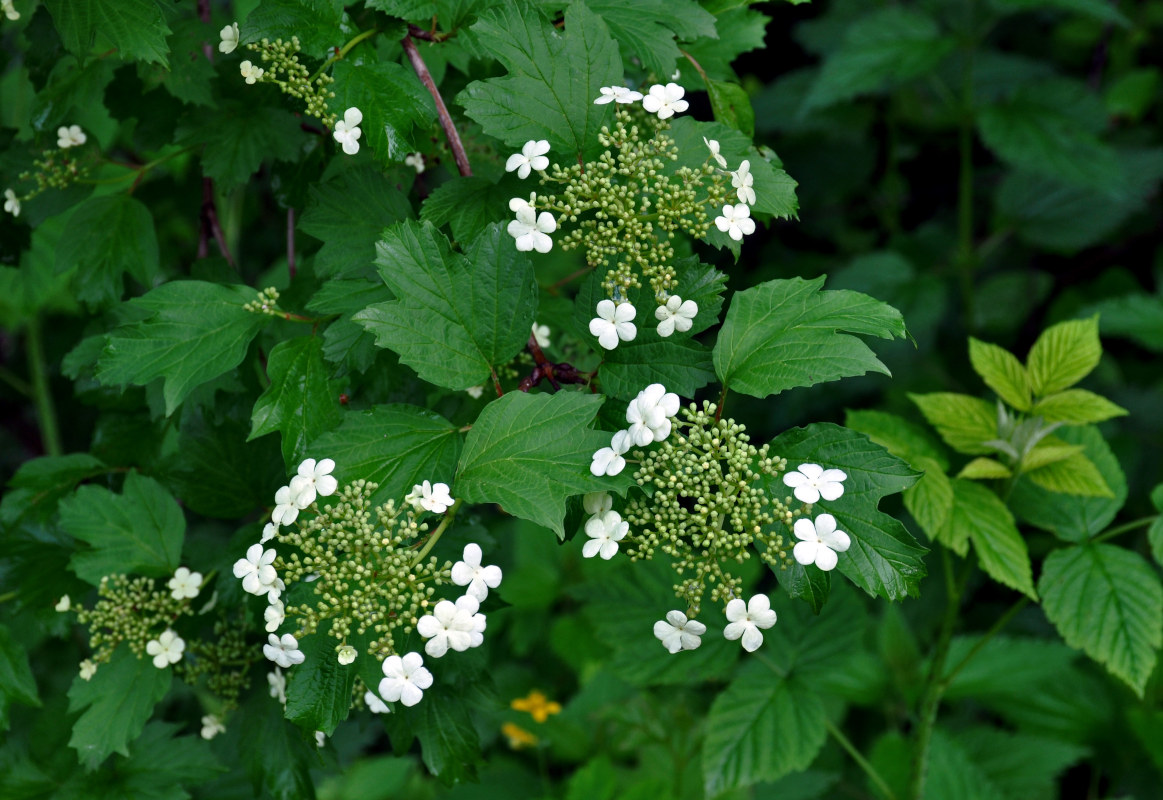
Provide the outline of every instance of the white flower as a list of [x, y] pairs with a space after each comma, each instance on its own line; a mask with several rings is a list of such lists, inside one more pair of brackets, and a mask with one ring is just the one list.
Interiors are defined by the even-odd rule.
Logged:
[[424, 172], [426, 168], [424, 158], [422, 154], [418, 152], [410, 153], [404, 158], [404, 165], [413, 167], [417, 174], [420, 174]]
[[66, 612], [70, 610], [71, 602], [70, 596], [65, 593], [55, 605], [54, 608], [57, 612]]
[[13, 0], [0, 0], [0, 7], [4, 12], [5, 16], [11, 21], [15, 21], [20, 19], [20, 13], [15, 9]]
[[278, 700], [282, 705], [286, 705], [286, 698], [285, 694], [286, 684], [286, 679], [281, 669], [277, 665], [273, 671], [268, 673], [267, 678], [269, 686], [270, 696]]
[[682, 98], [685, 92], [684, 88], [673, 82], [665, 85], [656, 84], [651, 87], [647, 96], [643, 100], [643, 108], [650, 113], [656, 113], [659, 119], [664, 120], [670, 118], [676, 113], [680, 113], [687, 110], [688, 102]]
[[411, 492], [404, 498], [405, 503], [410, 503], [416, 511], [426, 510], [438, 514], [443, 513], [454, 503], [454, 499], [450, 496], [448, 484], [440, 483], [432, 484], [426, 480], [421, 484], [415, 484]]
[[586, 513], [593, 515], [600, 515], [612, 509], [613, 498], [608, 492], [592, 492], [583, 495], [583, 507]]
[[383, 701], [380, 697], [370, 690], [365, 692], [364, 699], [365, 704], [372, 713], [377, 714], [390, 713], [390, 709]]
[[597, 303], [596, 310], [598, 316], [590, 320], [589, 327], [591, 335], [596, 336], [601, 347], [610, 351], [618, 346], [619, 341], [632, 341], [636, 336], [637, 330], [632, 321], [636, 315], [636, 308], [628, 301], [615, 304], [613, 300], [603, 299]]
[[658, 320], [657, 331], [661, 337], [669, 337], [674, 331], [685, 332], [691, 329], [694, 319], [697, 315], [698, 307], [694, 301], [690, 300], [683, 301], [678, 295], [672, 295], [667, 300], [666, 304], [658, 306], [655, 311], [655, 315]]
[[681, 69], [676, 68], [675, 72], [670, 76], [670, 81], [677, 81], [681, 76]]
[[515, 238], [517, 251], [526, 252], [532, 250], [542, 253], [548, 253], [552, 248], [553, 242], [548, 234], [554, 232], [557, 227], [557, 223], [553, 215], [547, 211], [542, 211], [538, 215], [532, 207], [527, 208], [521, 207], [516, 212], [516, 219], [509, 222], [507, 229], [508, 233]]
[[475, 646], [473, 632], [483, 632], [485, 625], [485, 616], [479, 613], [479, 603], [474, 596], [465, 594], [454, 603], [444, 599], [436, 604], [432, 614], [421, 616], [416, 625], [417, 634], [428, 640], [425, 645], [425, 651], [434, 658], [440, 658], [450, 649], [460, 652]]
[[841, 482], [847, 478], [846, 473], [838, 469], [824, 469], [818, 463], [799, 464], [798, 471], [791, 471], [784, 475], [783, 481], [786, 486], [793, 488], [795, 497], [803, 503], [813, 504], [822, 499], [833, 502], [843, 494], [843, 486]]
[[281, 624], [285, 621], [285, 607], [281, 600], [275, 600], [264, 610], [265, 628], [268, 633], [272, 633], [276, 631]]
[[338, 649], [337, 654], [338, 663], [342, 665], [349, 665], [354, 662], [357, 656], [357, 652], [355, 648], [349, 645], [344, 645]]
[[97, 671], [97, 664], [89, 659], [84, 659], [79, 666], [79, 675], [84, 681], [89, 681]]
[[470, 387], [464, 391], [473, 399], [479, 399], [483, 396], [484, 387], [482, 384], [477, 386]]
[[[276, 578], [273, 584], [268, 587], [266, 591], [268, 602], [272, 604], [279, 601], [282, 593], [286, 588], [284, 583], [281, 578]], [[258, 594], [261, 596], [261, 592]]]
[[246, 557], [236, 561], [233, 568], [234, 577], [241, 579], [244, 591], [256, 595], [267, 594], [275, 583], [277, 579], [277, 573], [272, 564], [276, 556], [276, 552], [273, 548], [264, 550], [261, 544], [254, 544], [248, 548]]
[[544, 349], [550, 347], [551, 343], [551, 331], [548, 325], [539, 325], [533, 322], [532, 329], [532, 335], [539, 347]]
[[4, 211], [11, 214], [15, 217], [19, 217], [21, 209], [21, 202], [12, 189], [8, 188], [4, 193], [5, 198]]
[[281, 637], [271, 632], [268, 636], [268, 644], [263, 645], [264, 656], [284, 669], [304, 662], [305, 656], [302, 651], [298, 649], [298, 640], [291, 634], [285, 633]]
[[198, 572], [192, 572], [184, 566], [178, 568], [167, 584], [173, 598], [180, 600], [186, 598], [192, 599], [198, 596], [202, 581], [202, 574]]
[[749, 160], [743, 160], [740, 165], [737, 171], [730, 173], [732, 185], [737, 191], [737, 195], [740, 203], [749, 204], [754, 204], [756, 199], [755, 193], [753, 189], [754, 177], [749, 170]]
[[629, 523], [623, 520], [618, 512], [612, 510], [592, 517], [585, 523], [585, 533], [591, 539], [583, 545], [582, 553], [584, 558], [591, 558], [600, 554], [602, 559], [609, 560], [616, 554], [619, 548], [618, 542], [622, 540], [628, 533]]
[[601, 448], [593, 454], [590, 470], [592, 474], [597, 477], [605, 475], [616, 476], [624, 469], [626, 462], [622, 456], [629, 449], [631, 442], [628, 431], [619, 431], [613, 435], [610, 447]]
[[268, 522], [264, 527], [262, 535], [260, 539], [260, 543], [265, 543], [278, 535], [279, 525], [273, 522]]
[[709, 140], [705, 137], [703, 137], [706, 145], [710, 151], [712, 156], [721, 168], [726, 168], [728, 163], [725, 158], [720, 153], [720, 143], [716, 140]]
[[317, 462], [314, 458], [307, 458], [298, 466], [296, 478], [291, 480], [293, 485], [298, 479], [298, 492], [294, 503], [301, 509], [310, 506], [315, 500], [317, 495], [325, 497], [330, 496], [336, 492], [338, 484], [336, 480], [331, 474], [335, 467], [335, 463], [332, 459], [326, 458]]
[[764, 595], [755, 595], [745, 605], [742, 599], [736, 598], [729, 602], [725, 611], [729, 623], [724, 630], [724, 637], [729, 640], [742, 639], [742, 647], [749, 652], [753, 652], [764, 642], [760, 630], [772, 627], [776, 622], [777, 616], [775, 611], [771, 610], [769, 598]]
[[726, 203], [723, 207], [722, 216], [716, 217], [715, 224], [720, 231], [726, 233], [735, 241], [741, 241], [744, 235], [749, 235], [755, 231], [755, 222], [750, 217], [750, 210], [748, 206], [743, 204], [732, 205]]
[[248, 85], [252, 84], [261, 79], [264, 73], [264, 69], [254, 66], [251, 61], [247, 60], [240, 63], [240, 72], [245, 81]]
[[359, 127], [363, 119], [362, 112], [356, 107], [351, 107], [345, 110], [343, 120], [336, 121], [333, 131], [333, 138], [342, 145], [344, 153], [354, 156], [359, 150], [359, 142], [362, 132]]
[[623, 103], [631, 103], [643, 99], [643, 95], [639, 92], [635, 91], [623, 86], [613, 86], [611, 87], [600, 87], [600, 95], [592, 103], [601, 105], [612, 102]]
[[793, 554], [797, 562], [805, 566], [814, 563], [822, 571], [830, 571], [837, 565], [838, 559], [837, 553], [847, 551], [852, 543], [848, 534], [837, 529], [836, 519], [830, 514], [825, 513], [816, 517], [814, 522], [805, 518], [796, 519], [793, 530], [797, 539], [801, 540], [794, 547]]
[[535, 192], [531, 192], [528, 201], [519, 197], [511, 198], [508, 205], [509, 209], [515, 213], [525, 209], [535, 210], [534, 204], [537, 196]]
[[315, 731], [315, 738], [317, 747], [319, 748], [323, 747], [326, 741], [326, 736], [324, 732], [320, 731]]
[[218, 599], [218, 595], [217, 591], [213, 591], [209, 599], [197, 612], [199, 615], [204, 614], [213, 609], [216, 605]]
[[237, 22], [234, 22], [220, 30], [220, 42], [218, 46], [219, 51], [224, 54], [228, 54], [234, 51], [237, 47], [239, 43], [240, 32]]
[[507, 160], [505, 167], [507, 172], [517, 171], [518, 176], [521, 180], [527, 178], [532, 170], [543, 171], [549, 166], [549, 160], [545, 155], [549, 150], [549, 144], [547, 140], [529, 140], [523, 145], [521, 153], [512, 154]]
[[65, 149], [82, 145], [87, 141], [87, 136], [78, 125], [59, 127], [57, 132], [58, 138], [58, 147]]
[[167, 629], [157, 639], [149, 641], [146, 646], [147, 655], [153, 656], [154, 666], [159, 669], [164, 669], [170, 665], [182, 659], [185, 643], [172, 629]]
[[289, 525], [295, 522], [301, 507], [298, 503], [298, 491], [301, 487], [301, 483], [296, 483], [293, 479], [290, 485], [281, 487], [274, 496], [275, 506], [272, 512], [272, 521], [278, 526]]
[[635, 445], [643, 447], [655, 441], [664, 441], [671, 431], [672, 425], [669, 419], [677, 414], [680, 404], [678, 396], [674, 393], [668, 393], [663, 385], [655, 383], [648, 386], [627, 406], [626, 419], [631, 424], [628, 430], [629, 437]]
[[695, 620], [689, 620], [685, 614], [677, 610], [672, 610], [667, 613], [665, 620], [660, 620], [655, 623], [653, 630], [655, 637], [659, 639], [667, 650], [673, 654], [681, 650], [695, 650], [701, 645], [701, 635], [706, 632], [706, 625]]
[[419, 653], [411, 652], [402, 657], [395, 655], [390, 656], [384, 660], [382, 667], [385, 677], [379, 684], [379, 695], [388, 702], [400, 701], [406, 707], [414, 706], [422, 699], [423, 691], [433, 684], [432, 674], [423, 665], [423, 660]]
[[451, 581], [458, 586], [467, 586], [466, 593], [474, 598], [479, 602], [483, 602], [487, 598], [489, 588], [496, 588], [500, 585], [502, 578], [502, 572], [500, 568], [492, 565], [481, 567], [482, 551], [478, 544], [470, 543], [464, 547], [463, 560], [455, 563], [451, 569]]
[[204, 715], [202, 721], [201, 737], [206, 740], [211, 740], [220, 733], [224, 733], [226, 729], [222, 721], [216, 715]]

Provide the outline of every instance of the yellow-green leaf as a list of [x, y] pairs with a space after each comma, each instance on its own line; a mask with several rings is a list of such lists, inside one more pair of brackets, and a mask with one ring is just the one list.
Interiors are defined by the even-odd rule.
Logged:
[[1112, 498], [1114, 494], [1093, 462], [1085, 455], [1079, 452], [1065, 459], [1025, 473], [1033, 483], [1052, 492], [1089, 497]]
[[909, 398], [918, 406], [925, 417], [938, 431], [948, 445], [959, 452], [971, 455], [987, 455], [995, 451], [984, 443], [997, 437], [997, 419], [994, 406], [986, 401], [966, 395], [953, 393], [931, 393], [922, 395], [910, 393]]
[[1101, 422], [1114, 417], [1126, 415], [1128, 411], [1103, 397], [1087, 390], [1074, 388], [1062, 391], [1043, 398], [1033, 406], [1032, 413], [1042, 417], [1046, 422], [1063, 422], [1069, 424], [1085, 424]]
[[1030, 377], [1035, 395], [1040, 397], [1068, 388], [1089, 374], [1099, 362], [1102, 352], [1098, 334], [1098, 315], [1086, 319], [1068, 321], [1050, 327], [1041, 334], [1030, 351], [1027, 362]]
[[1012, 473], [1008, 467], [994, 459], [983, 457], [978, 457], [966, 464], [958, 474], [958, 478], [975, 480], [1002, 479], [1011, 477]]
[[1029, 411], [1031, 404], [1031, 391], [1030, 380], [1025, 368], [1015, 356], [1003, 348], [969, 337], [969, 355], [972, 366], [990, 388], [994, 390], [1003, 401], [1020, 411]]

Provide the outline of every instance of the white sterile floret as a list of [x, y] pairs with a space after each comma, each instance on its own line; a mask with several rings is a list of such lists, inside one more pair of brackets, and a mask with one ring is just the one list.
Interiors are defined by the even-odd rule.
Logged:
[[268, 522], [264, 527], [260, 541], [260, 543], [265, 543], [278, 535], [279, 525], [273, 522]]
[[655, 383], [648, 386], [627, 406], [626, 418], [630, 425], [628, 432], [631, 441], [638, 446], [645, 446], [657, 441], [663, 441], [668, 437], [673, 425], [669, 420], [678, 413], [680, 402], [676, 393], [668, 393], [663, 385]]
[[282, 593], [286, 589], [285, 584], [282, 579], [276, 577], [274, 583], [267, 587], [267, 596], [268, 602], [272, 604], [279, 601]]
[[60, 599], [55, 605], [54, 608], [57, 612], [66, 612], [70, 610], [71, 604], [71, 600], [69, 595], [65, 594]]
[[668, 337], [676, 331], [685, 332], [691, 329], [693, 322], [698, 312], [698, 305], [692, 300], [684, 300], [676, 295], [672, 295], [667, 300], [666, 304], [658, 306], [655, 311], [655, 315], [658, 320], [657, 331], [661, 337]]
[[545, 155], [550, 149], [548, 141], [544, 140], [529, 140], [523, 145], [521, 153], [510, 155], [506, 162], [505, 168], [507, 172], [517, 171], [517, 175], [521, 179], [527, 178], [532, 170], [543, 171], [549, 166], [549, 160]]
[[531, 192], [528, 201], [520, 197], [510, 198], [508, 205], [510, 211], [516, 213], [524, 209], [536, 210], [534, 206], [537, 197], [536, 192]]
[[673, 82], [665, 85], [657, 84], [652, 86], [642, 102], [645, 110], [651, 113], [656, 113], [659, 119], [665, 120], [677, 113], [686, 111], [689, 104], [683, 97], [685, 93], [684, 88]]
[[623, 103], [631, 103], [643, 99], [643, 95], [639, 92], [630, 89], [624, 86], [612, 86], [608, 87], [600, 87], [600, 96], [593, 101], [594, 104], [604, 105], [612, 102]]
[[593, 515], [600, 515], [612, 509], [613, 498], [608, 492], [592, 492], [583, 495], [583, 507], [586, 513]]
[[167, 584], [173, 598], [179, 600], [188, 598], [193, 600], [199, 593], [203, 578], [202, 574], [198, 572], [192, 572], [184, 566], [178, 568]]
[[794, 490], [795, 497], [803, 503], [813, 504], [822, 499], [833, 502], [843, 494], [843, 482], [847, 477], [846, 473], [838, 469], [825, 469], [817, 463], [799, 464], [798, 471], [787, 472], [783, 477], [784, 484]]
[[82, 680], [89, 681], [97, 671], [97, 664], [89, 659], [84, 659], [79, 666], [79, 676]]
[[247, 84], [252, 84], [261, 79], [264, 73], [264, 69], [254, 66], [250, 60], [246, 60], [240, 63], [240, 72], [242, 76]]
[[423, 660], [419, 653], [411, 652], [402, 657], [395, 655], [390, 656], [384, 660], [382, 667], [384, 676], [379, 685], [379, 695], [387, 702], [400, 702], [407, 707], [415, 706], [422, 699], [423, 691], [433, 684], [432, 674], [423, 666]]
[[551, 344], [551, 331], [548, 325], [539, 325], [533, 322], [532, 329], [532, 335], [539, 347], [543, 348], [548, 348]]
[[483, 602], [487, 598], [489, 588], [495, 589], [500, 585], [502, 578], [502, 572], [500, 568], [494, 565], [482, 566], [482, 551], [478, 544], [470, 543], [465, 546], [463, 553], [463, 560], [455, 563], [451, 569], [451, 579], [454, 585], [467, 587], [466, 593], [474, 598], [479, 602]]
[[433, 484], [426, 479], [422, 484], [416, 484], [404, 500], [412, 505], [416, 511], [426, 510], [435, 513], [443, 513], [456, 501], [451, 497], [448, 485], [443, 483]]
[[591, 539], [583, 545], [582, 553], [584, 558], [591, 558], [599, 554], [603, 560], [610, 560], [617, 552], [619, 548], [618, 543], [627, 535], [629, 528], [629, 523], [623, 520], [618, 512], [612, 510], [592, 517], [585, 523], [585, 533]]
[[274, 496], [275, 506], [272, 512], [272, 520], [274, 524], [282, 526], [294, 523], [302, 507], [298, 502], [298, 487], [293, 480], [291, 485], [280, 487]]
[[5, 200], [4, 211], [11, 214], [15, 217], [19, 217], [21, 209], [21, 203], [19, 199], [11, 188], [7, 188], [4, 193]]
[[349, 665], [354, 662], [357, 656], [357, 652], [355, 648], [349, 645], [342, 645], [337, 651], [337, 659], [339, 664], [344, 665]]
[[716, 227], [722, 232], [727, 233], [734, 241], [741, 241], [745, 235], [749, 235], [755, 231], [755, 222], [750, 217], [750, 208], [744, 204], [731, 205], [725, 204], [722, 211], [722, 215], [715, 218]]
[[164, 669], [182, 659], [186, 643], [171, 629], [167, 629], [157, 639], [149, 641], [146, 646], [146, 653], [153, 657], [153, 665], [159, 669]]
[[369, 710], [374, 714], [390, 713], [390, 708], [383, 701], [380, 697], [370, 690], [365, 692], [364, 699], [365, 704]]
[[616, 476], [627, 466], [623, 454], [629, 449], [631, 442], [628, 431], [618, 431], [612, 437], [611, 446], [600, 449], [593, 454], [590, 470], [594, 476], [599, 477], [606, 475], [611, 476]]
[[726, 168], [728, 164], [725, 157], [720, 154], [720, 143], [716, 140], [709, 140], [704, 136], [704, 142], [710, 151], [712, 156], [721, 168]]
[[254, 544], [249, 547], [245, 557], [236, 561], [233, 567], [235, 577], [241, 579], [244, 591], [256, 595], [267, 594], [278, 578], [276, 570], [272, 565], [277, 553], [273, 548], [264, 550], [261, 544]]
[[338, 486], [338, 482], [331, 474], [335, 468], [335, 462], [331, 459], [327, 458], [317, 461], [312, 458], [306, 458], [298, 467], [296, 477], [299, 481], [296, 502], [299, 508], [305, 508], [315, 501], [316, 495], [326, 497], [334, 494]]
[[239, 43], [240, 32], [237, 22], [234, 22], [220, 30], [220, 42], [218, 46], [219, 51], [224, 54], [228, 54], [234, 51], [237, 47]]
[[666, 619], [655, 622], [653, 629], [654, 634], [668, 651], [673, 654], [683, 650], [695, 650], [701, 645], [701, 635], [706, 632], [706, 625], [695, 620], [689, 620], [685, 614], [677, 610], [667, 612]]
[[265, 628], [268, 633], [274, 633], [282, 624], [285, 620], [285, 607], [281, 600], [275, 600], [264, 610]]
[[413, 167], [417, 174], [420, 174], [424, 172], [426, 168], [424, 158], [422, 154], [418, 152], [410, 153], [404, 158], [404, 165]]
[[280, 667], [276, 666], [275, 669], [267, 674], [267, 679], [269, 687], [269, 692], [271, 697], [278, 700], [282, 705], [286, 705], [286, 698], [285, 694], [286, 684], [286, 679]]
[[730, 173], [732, 185], [737, 191], [737, 195], [740, 203], [749, 204], [755, 204], [756, 196], [753, 188], [754, 177], [750, 172], [750, 167], [749, 160], [743, 160], [740, 165], [737, 171]]
[[316, 731], [315, 734], [316, 745], [318, 749], [319, 748], [323, 747], [326, 741], [326, 734], [322, 731]]
[[15, 21], [20, 19], [20, 13], [15, 9], [13, 0], [0, 0], [0, 9], [2, 9], [6, 17], [11, 21]]
[[465, 391], [472, 399], [479, 399], [483, 396], [484, 388], [483, 384], [467, 388]]
[[443, 600], [436, 604], [432, 614], [422, 616], [417, 622], [416, 631], [427, 640], [424, 651], [434, 658], [440, 658], [450, 649], [460, 652], [474, 646], [472, 634], [476, 631], [484, 631], [484, 615], [479, 614], [479, 603], [474, 596], [466, 595], [454, 602]]
[[58, 138], [58, 147], [65, 149], [82, 145], [87, 141], [87, 136], [78, 125], [59, 127], [57, 132]]
[[597, 317], [590, 320], [589, 327], [591, 335], [596, 336], [601, 347], [610, 351], [618, 346], [619, 341], [633, 341], [638, 331], [632, 321], [636, 315], [636, 308], [628, 301], [615, 304], [614, 300], [604, 299], [597, 303], [596, 309]]
[[206, 740], [210, 740], [219, 734], [225, 732], [226, 728], [222, 721], [216, 715], [204, 715], [202, 719], [201, 737]]
[[816, 517], [814, 522], [805, 518], [796, 519], [793, 529], [796, 538], [801, 540], [794, 547], [793, 554], [797, 562], [805, 566], [813, 563], [822, 571], [831, 571], [838, 563], [837, 553], [847, 551], [852, 543], [848, 533], [837, 529], [836, 519], [830, 514], [825, 513]]
[[263, 645], [263, 652], [265, 657], [285, 669], [304, 662], [305, 656], [303, 652], [298, 649], [298, 641], [292, 634], [286, 633], [281, 636], [271, 633], [268, 637], [268, 644]]
[[345, 110], [343, 120], [336, 121], [333, 131], [333, 138], [340, 143], [345, 154], [354, 155], [359, 152], [359, 140], [363, 132], [359, 127], [363, 118], [362, 112], [356, 107], [351, 107]]
[[745, 605], [743, 600], [738, 598], [731, 600], [726, 607], [725, 613], [729, 623], [724, 630], [724, 635], [727, 640], [742, 639], [742, 647], [749, 652], [753, 652], [761, 646], [763, 639], [760, 629], [769, 629], [776, 623], [777, 617], [776, 612], [770, 608], [770, 601], [766, 595], [755, 595]]
[[557, 230], [557, 221], [549, 211], [543, 211], [538, 214], [531, 206], [517, 208], [516, 219], [510, 221], [507, 227], [507, 231], [515, 240], [517, 250], [524, 252], [535, 250], [540, 253], [547, 253], [552, 249], [553, 241], [549, 234]]

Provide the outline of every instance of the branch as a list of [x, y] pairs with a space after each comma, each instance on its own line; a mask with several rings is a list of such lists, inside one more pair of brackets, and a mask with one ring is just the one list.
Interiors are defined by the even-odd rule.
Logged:
[[527, 343], [527, 348], [533, 356], [535, 363], [541, 370], [555, 390], [561, 389], [554, 377], [553, 366], [545, 356], [536, 339], [536, 334], [531, 334]]
[[419, 78], [433, 97], [440, 122], [457, 165], [460, 176], [471, 176], [472, 172], [466, 152], [446, 106], [432, 77], [416, 46], [411, 34], [402, 38], [402, 46]]
[[[200, 21], [208, 24], [211, 20], [211, 15], [210, 0], [197, 0], [197, 11]], [[213, 61], [213, 44], [210, 42], [203, 42], [202, 45], [204, 54], [208, 61]]]

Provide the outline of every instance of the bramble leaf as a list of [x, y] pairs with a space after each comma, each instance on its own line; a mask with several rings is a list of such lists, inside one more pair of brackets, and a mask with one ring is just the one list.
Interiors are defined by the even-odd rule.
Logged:
[[168, 46], [165, 39], [171, 32], [166, 23], [160, 7], [154, 0], [88, 0], [79, 3], [72, 0], [45, 0], [45, 4], [52, 16], [65, 48], [79, 57], [87, 57], [93, 47], [95, 38], [99, 36], [111, 42], [125, 60], [139, 60], [167, 65]]
[[[952, 482], [954, 497], [953, 511], [941, 536], [943, 542], [957, 543], [971, 541], [984, 571], [996, 580], [1036, 600], [1033, 584], [1030, 557], [1025, 543], [1014, 522], [1013, 516], [996, 494], [980, 484], [956, 478]], [[964, 556], [964, 545], [957, 547], [950, 545], [955, 551]]]
[[934, 426], [946, 443], [956, 451], [971, 455], [988, 455], [995, 451], [984, 443], [998, 437], [997, 417], [995, 407], [986, 401], [966, 395], [953, 393], [931, 393], [927, 394], [909, 394], [909, 398], [916, 404], [929, 423]]
[[1083, 320], [1072, 320], [1054, 325], [1044, 331], [1035, 342], [1030, 351], [1027, 362], [1034, 393], [1040, 397], [1064, 390], [1081, 380], [1097, 366], [1103, 351], [1098, 337], [1099, 324], [1097, 315]]
[[1003, 348], [969, 337], [969, 357], [973, 368], [989, 387], [993, 389], [1001, 399], [1017, 410], [1029, 412], [1031, 404], [1031, 389], [1030, 380], [1025, 368], [1015, 356]]

